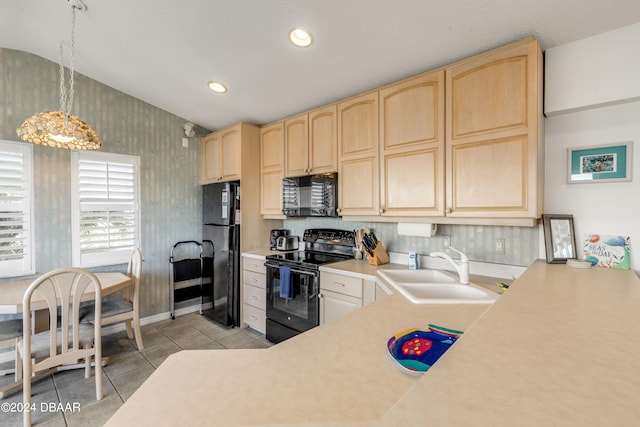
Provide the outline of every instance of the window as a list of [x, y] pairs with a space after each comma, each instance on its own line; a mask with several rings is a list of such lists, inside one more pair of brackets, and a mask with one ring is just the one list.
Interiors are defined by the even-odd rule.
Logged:
[[31, 274], [35, 273], [35, 265], [33, 227], [33, 148], [31, 144], [4, 141], [0, 141], [0, 277], [10, 277]]
[[139, 199], [139, 157], [99, 152], [72, 151], [72, 200], [73, 234], [72, 239], [73, 265], [80, 267], [94, 267], [128, 262], [131, 250], [139, 245], [140, 238]]

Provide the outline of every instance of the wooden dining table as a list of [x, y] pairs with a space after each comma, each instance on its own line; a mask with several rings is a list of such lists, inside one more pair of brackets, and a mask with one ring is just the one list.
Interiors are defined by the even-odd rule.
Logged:
[[[22, 314], [23, 297], [28, 287], [35, 279], [26, 279], [0, 285], [0, 314]], [[99, 280], [101, 285], [102, 297], [126, 288], [132, 284], [131, 278], [125, 274], [120, 272], [101, 272], [94, 273]], [[32, 299], [32, 308], [35, 310], [47, 309], [46, 303], [43, 299], [39, 299], [36, 293]], [[83, 294], [81, 301], [89, 301], [95, 299], [95, 292], [92, 287], [88, 287]]]

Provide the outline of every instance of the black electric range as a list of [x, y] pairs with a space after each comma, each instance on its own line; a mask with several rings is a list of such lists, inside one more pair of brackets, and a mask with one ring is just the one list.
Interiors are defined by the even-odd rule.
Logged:
[[319, 265], [355, 258], [355, 232], [346, 230], [326, 229], [306, 229], [303, 236], [304, 250], [267, 255], [265, 265], [267, 269], [266, 334], [267, 339], [275, 343], [280, 342], [319, 325]]

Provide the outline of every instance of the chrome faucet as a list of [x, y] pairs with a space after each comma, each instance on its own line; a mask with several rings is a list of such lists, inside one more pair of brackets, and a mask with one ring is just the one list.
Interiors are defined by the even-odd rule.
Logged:
[[446, 260], [451, 263], [459, 275], [459, 282], [462, 284], [469, 284], [469, 261], [467, 256], [463, 253], [450, 246], [449, 249], [459, 254], [460, 256], [460, 260], [458, 264], [447, 254], [443, 252], [431, 252], [428, 256], [442, 258]]

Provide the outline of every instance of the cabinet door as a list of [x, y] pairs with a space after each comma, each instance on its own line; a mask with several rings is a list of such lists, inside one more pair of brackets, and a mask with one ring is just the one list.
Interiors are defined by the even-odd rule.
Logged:
[[542, 60], [538, 42], [534, 40], [492, 51], [446, 69], [447, 96], [446, 197], [446, 215], [453, 217], [518, 217], [535, 218], [540, 216], [542, 208], [542, 142], [543, 134], [538, 127], [542, 125], [542, 105], [541, 98]]
[[282, 215], [282, 184], [284, 165], [284, 123], [280, 122], [261, 129], [261, 149], [260, 153], [261, 159], [261, 215]]
[[220, 132], [220, 154], [221, 164], [219, 165], [221, 172], [221, 181], [228, 181], [239, 180], [241, 177], [241, 129], [238, 125], [231, 128]]
[[212, 133], [202, 138], [201, 143], [201, 184], [205, 184], [217, 182], [221, 174], [219, 168], [219, 152], [220, 134]]
[[380, 104], [380, 142], [381, 210], [383, 215], [443, 216], [444, 212], [444, 149], [445, 136], [444, 125], [444, 71], [430, 73], [383, 89], [379, 92]]
[[339, 214], [344, 215], [379, 215], [379, 182], [378, 159], [378, 92], [357, 97], [338, 104], [338, 130], [339, 174], [338, 178], [339, 192]]
[[312, 174], [338, 172], [337, 159], [337, 128], [336, 117], [337, 105], [332, 105], [309, 113], [309, 166]]
[[308, 116], [305, 114], [286, 120], [284, 125], [285, 129], [285, 177], [291, 177], [300, 176], [309, 174], [310, 170], [309, 165], [308, 134]]
[[320, 301], [320, 324], [324, 324], [354, 311], [362, 307], [362, 299], [361, 299], [328, 291], [322, 291]]

